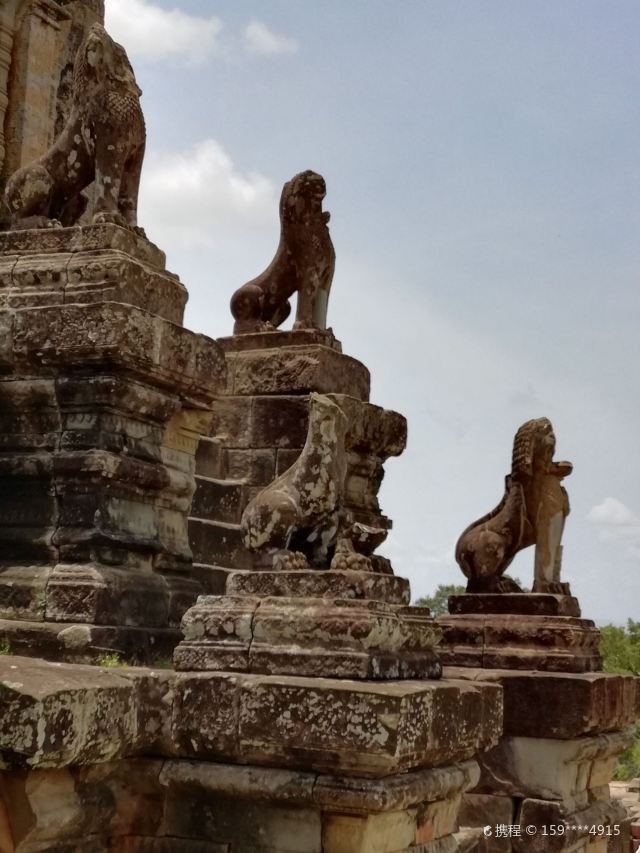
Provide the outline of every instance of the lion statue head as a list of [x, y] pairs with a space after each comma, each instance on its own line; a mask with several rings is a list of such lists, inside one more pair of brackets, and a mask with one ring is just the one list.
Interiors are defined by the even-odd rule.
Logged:
[[512, 459], [512, 478], [517, 479], [533, 476], [534, 472], [541, 467], [546, 468], [551, 461], [555, 450], [556, 441], [551, 422], [546, 417], [529, 420], [519, 428], [514, 439]]
[[296, 175], [289, 181], [284, 184], [280, 202], [280, 216], [283, 223], [292, 224], [317, 218], [324, 223], [328, 223], [331, 213], [322, 210], [322, 202], [326, 195], [326, 186], [324, 178], [311, 170], [307, 170]]

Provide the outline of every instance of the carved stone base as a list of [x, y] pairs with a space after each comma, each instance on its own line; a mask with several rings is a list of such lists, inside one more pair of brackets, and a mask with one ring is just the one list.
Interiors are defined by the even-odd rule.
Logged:
[[449, 611], [451, 615], [472, 614], [511, 614], [543, 616], [560, 616], [581, 617], [581, 611], [577, 598], [567, 595], [561, 595], [530, 593], [480, 594], [455, 595], [449, 598]]
[[108, 301], [133, 305], [181, 326], [188, 293], [177, 277], [164, 269], [165, 256], [154, 244], [130, 231], [115, 225], [99, 225], [15, 231], [0, 233], [0, 305], [2, 309], [52, 306], [72, 303], [83, 304]]
[[444, 632], [439, 651], [444, 665], [504, 669], [537, 670], [553, 672], [593, 672], [601, 669], [600, 634], [593, 621], [569, 616], [541, 616], [529, 615], [468, 613], [461, 615], [448, 615], [435, 620]]
[[365, 599], [381, 601], [391, 604], [408, 605], [410, 601], [410, 588], [409, 581], [398, 576], [361, 571], [296, 571], [230, 572], [226, 585], [226, 593], [230, 595], [255, 595], [263, 597], [280, 596], [291, 598]]
[[359, 361], [342, 353], [340, 345], [331, 333], [314, 331], [297, 331], [293, 332], [268, 332], [243, 335], [219, 339], [219, 343], [225, 351], [229, 368], [227, 394], [235, 396], [308, 394], [312, 392], [346, 394], [363, 401], [369, 400], [370, 376], [368, 369]]
[[201, 596], [196, 605], [188, 611], [183, 620], [185, 639], [175, 651], [174, 662], [176, 669], [189, 671], [218, 670], [359, 679], [439, 678], [442, 670], [435, 650], [441, 633], [423, 608], [394, 605], [368, 600], [293, 598], [263, 598], [247, 595]]

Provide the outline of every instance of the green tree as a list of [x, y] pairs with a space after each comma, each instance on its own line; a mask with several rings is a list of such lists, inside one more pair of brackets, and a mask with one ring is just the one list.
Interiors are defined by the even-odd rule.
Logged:
[[[640, 623], [629, 618], [626, 628], [612, 625], [607, 625], [601, 628], [601, 649], [604, 671], [640, 676]], [[626, 780], [640, 776], [640, 720], [635, 723], [635, 742], [620, 758], [613, 777], [619, 780]]]
[[607, 672], [627, 673], [640, 677], [640, 623], [629, 619], [626, 628], [612, 625], [607, 625], [601, 628], [601, 652], [603, 659], [603, 669]]
[[425, 596], [418, 599], [415, 603], [418, 606], [428, 607], [433, 617], [437, 617], [448, 613], [448, 598], [453, 595], [461, 595], [465, 593], [465, 587], [461, 585], [455, 585], [453, 584], [445, 585], [440, 584], [437, 588], [435, 592], [432, 596]]

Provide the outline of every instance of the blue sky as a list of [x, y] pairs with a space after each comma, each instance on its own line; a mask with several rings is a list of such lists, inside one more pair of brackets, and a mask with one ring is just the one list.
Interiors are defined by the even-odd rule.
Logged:
[[[372, 402], [403, 412], [409, 419], [409, 445], [403, 457], [389, 462], [380, 498], [396, 529], [382, 550], [392, 556], [396, 572], [410, 577], [416, 597], [461, 577], [453, 558], [454, 543], [465, 525], [497, 504], [508, 468], [513, 435], [522, 421], [545, 414], [552, 419], [558, 438], [558, 457], [572, 460], [575, 472], [566, 482], [573, 508], [565, 534], [564, 571], [589, 618], [620, 622], [640, 612], [640, 418], [638, 368], [640, 364], [640, 60], [637, 48], [640, 4], [613, 0], [397, 0], [205, 2], [201, 0], [106, 0], [108, 28], [129, 51], [142, 90], [149, 135], [139, 218], [191, 292], [186, 324], [213, 337], [231, 333], [228, 299], [237, 286], [265, 269], [278, 239], [277, 200], [283, 182], [309, 167], [325, 175], [337, 263], [328, 318], [347, 353], [363, 360], [373, 372]], [[527, 550], [516, 561], [512, 572], [530, 584], [534, 556]]]

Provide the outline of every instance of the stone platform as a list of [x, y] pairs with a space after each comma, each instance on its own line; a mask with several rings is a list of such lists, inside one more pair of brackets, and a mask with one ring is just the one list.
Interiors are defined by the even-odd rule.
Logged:
[[318, 853], [372, 853], [439, 853], [459, 850], [453, 834], [463, 792], [479, 783], [476, 754], [498, 743], [502, 717], [501, 687], [464, 681], [366, 683], [341, 680], [207, 673], [182, 674], [153, 669], [74, 666], [0, 655], [0, 844], [3, 824], [18, 852], [48, 848], [63, 851], [137, 850]]

